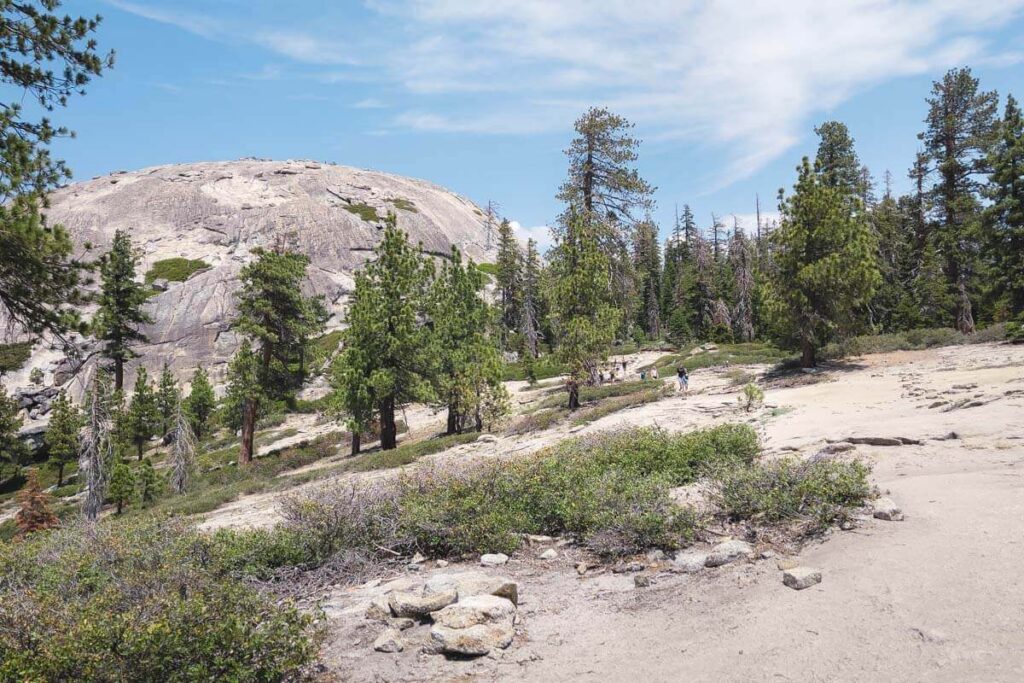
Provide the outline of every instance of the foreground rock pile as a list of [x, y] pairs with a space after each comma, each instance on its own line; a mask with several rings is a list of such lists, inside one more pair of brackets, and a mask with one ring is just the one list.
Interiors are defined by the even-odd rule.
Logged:
[[[507, 648], [514, 638], [517, 615], [518, 587], [516, 582], [506, 577], [490, 576], [480, 572], [435, 574], [421, 585], [402, 590], [394, 590], [373, 599], [366, 612], [366, 618], [384, 623], [385, 627], [373, 644], [376, 651], [389, 653], [400, 652], [412, 643], [421, 644], [425, 651], [460, 656], [483, 656], [494, 650]], [[421, 626], [429, 626], [429, 642], [423, 643]], [[407, 631], [414, 635], [405, 636]]]

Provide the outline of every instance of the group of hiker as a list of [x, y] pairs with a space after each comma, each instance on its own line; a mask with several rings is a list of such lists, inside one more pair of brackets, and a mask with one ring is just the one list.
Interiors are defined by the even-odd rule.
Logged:
[[[609, 365], [602, 366], [598, 371], [598, 384], [603, 384], [607, 382], [617, 382], [626, 380], [628, 363], [624, 360], [615, 360]], [[678, 391], [684, 393], [688, 393], [689, 383], [688, 370], [681, 364], [676, 368]], [[659, 380], [659, 371], [656, 364], [639, 369], [640, 381]]]

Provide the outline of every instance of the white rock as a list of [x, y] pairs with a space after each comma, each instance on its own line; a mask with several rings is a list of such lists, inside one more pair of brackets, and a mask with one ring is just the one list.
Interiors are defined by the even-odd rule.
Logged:
[[492, 434], [481, 434], [476, 440], [477, 442], [486, 443], [494, 443], [498, 441], [498, 437]]
[[903, 511], [891, 498], [883, 497], [874, 501], [872, 505], [873, 511], [873, 516], [878, 519], [889, 521], [900, 521], [904, 519]]
[[485, 554], [480, 557], [480, 565], [491, 567], [505, 565], [508, 561], [510, 557], [503, 553], [498, 553], [494, 554]]
[[808, 588], [821, 582], [822, 576], [820, 570], [808, 567], [801, 567], [799, 566], [783, 571], [783, 583], [790, 588], [797, 590], [802, 590]]
[[395, 653], [400, 652], [404, 649], [404, 645], [400, 637], [400, 633], [397, 629], [388, 627], [378, 637], [373, 644], [374, 650], [386, 653]]
[[688, 573], [696, 573], [703, 569], [709, 554], [695, 551], [682, 552], [677, 554], [672, 563], [671, 570], [675, 572]]
[[388, 619], [392, 616], [388, 598], [383, 595], [372, 598], [370, 605], [367, 608], [365, 616], [369, 619], [377, 621], [384, 621]]
[[716, 567], [731, 563], [743, 559], [752, 553], [754, 549], [752, 545], [746, 542], [739, 540], [731, 540], [716, 544], [708, 555], [705, 562], [705, 566], [710, 567]]
[[554, 559], [558, 557], [557, 551], [552, 548], [549, 548], [539, 555], [539, 559], [546, 560], [550, 560]]

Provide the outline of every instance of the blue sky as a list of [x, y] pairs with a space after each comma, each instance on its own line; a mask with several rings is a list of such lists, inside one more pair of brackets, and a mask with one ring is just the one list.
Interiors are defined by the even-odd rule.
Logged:
[[640, 172], [658, 188], [656, 219], [668, 230], [676, 203], [691, 203], [702, 226], [714, 211], [751, 228], [756, 193], [766, 213], [774, 211], [777, 189], [791, 186], [800, 157], [814, 152], [813, 125], [834, 117], [850, 125], [862, 159], [878, 177], [890, 169], [900, 190], [916, 150], [931, 82], [950, 67], [970, 64], [985, 88], [1024, 96], [1024, 0], [811, 0], [711, 2], [704, 0], [289, 0], [65, 0], [67, 12], [103, 15], [100, 46], [117, 50], [117, 66], [56, 117], [77, 131], [77, 138], [55, 145], [79, 178], [158, 164], [243, 157], [310, 158], [410, 175], [439, 183], [482, 204], [494, 199], [521, 227], [521, 234], [539, 236], [561, 209], [553, 198], [567, 166], [561, 151], [571, 137], [573, 120], [590, 105], [605, 105], [635, 121], [641, 147]]

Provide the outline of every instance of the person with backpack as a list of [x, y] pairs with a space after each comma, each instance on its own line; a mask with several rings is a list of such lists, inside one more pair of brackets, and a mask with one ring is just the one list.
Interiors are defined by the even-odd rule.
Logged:
[[677, 367], [677, 375], [679, 390], [684, 393], [688, 393], [688, 385], [689, 379], [687, 370], [683, 364]]

